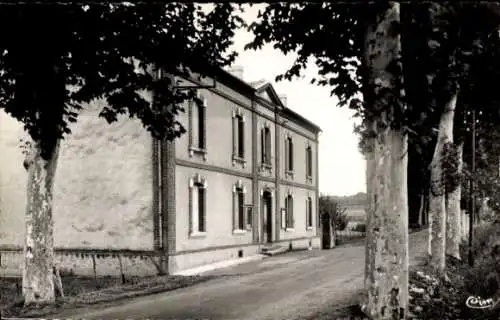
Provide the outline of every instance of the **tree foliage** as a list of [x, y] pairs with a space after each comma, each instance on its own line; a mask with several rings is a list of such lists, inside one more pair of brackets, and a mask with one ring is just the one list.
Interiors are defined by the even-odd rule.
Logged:
[[[99, 115], [111, 123], [122, 113], [140, 119], [148, 131], [158, 138], [173, 139], [186, 131], [174, 116], [183, 111], [180, 103], [195, 96], [192, 90], [174, 90], [170, 77], [157, 79], [155, 69], [160, 69], [169, 74], [187, 77], [194, 73], [206, 75], [214, 68], [229, 65], [235, 60], [236, 52], [228, 52], [235, 30], [243, 25], [235, 5], [228, 3], [215, 4], [213, 10], [207, 13], [197, 3], [119, 3], [85, 4], [79, 3], [57, 4], [1, 4], [0, 9], [0, 51], [0, 106], [10, 115], [23, 123], [27, 131], [34, 140], [41, 143], [44, 151], [50, 150], [56, 141], [71, 132], [69, 124], [77, 121], [78, 114], [85, 104], [95, 99], [104, 99], [108, 102]], [[155, 103], [150, 103], [139, 92], [149, 90], [156, 92]]]
[[321, 218], [324, 223], [330, 223], [334, 226], [335, 230], [340, 231], [345, 230], [349, 222], [347, 217], [346, 208], [342, 207], [336, 198], [331, 196], [326, 196], [322, 195], [319, 199], [319, 210]]

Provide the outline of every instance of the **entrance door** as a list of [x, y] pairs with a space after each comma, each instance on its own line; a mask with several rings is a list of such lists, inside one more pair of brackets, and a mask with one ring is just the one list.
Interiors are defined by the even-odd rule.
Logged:
[[263, 237], [264, 243], [268, 243], [272, 242], [273, 225], [272, 204], [272, 200], [271, 193], [267, 191], [263, 194], [262, 200], [263, 220], [263, 229], [264, 233]]

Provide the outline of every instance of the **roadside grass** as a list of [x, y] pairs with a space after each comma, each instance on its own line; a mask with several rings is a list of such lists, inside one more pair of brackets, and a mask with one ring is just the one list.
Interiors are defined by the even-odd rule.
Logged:
[[121, 277], [115, 277], [109, 276], [96, 278], [85, 276], [68, 276], [61, 276], [65, 295], [65, 298], [57, 297], [55, 305], [39, 305], [24, 307], [23, 302], [21, 288], [21, 278], [0, 278], [0, 303], [1, 317], [39, 317], [60, 312], [65, 310], [92, 305], [103, 304], [130, 298], [169, 291], [189, 286], [215, 278], [215, 276], [161, 276], [139, 277], [129, 277], [123, 284]]
[[[466, 306], [465, 302], [469, 296], [474, 294], [467, 291], [467, 283], [475, 279], [466, 279], [471, 277], [471, 268], [463, 261], [461, 262], [448, 259], [446, 273], [448, 278], [442, 279], [438, 279], [432, 275], [432, 270], [426, 265], [411, 266], [409, 274], [409, 301], [407, 319], [439, 319], [443, 320], [478, 319], [500, 319], [500, 308], [498, 307], [491, 309], [471, 309]], [[333, 306], [329, 309], [325, 309], [309, 319], [320, 320], [334, 319], [363, 320], [368, 319], [361, 311], [359, 305], [362, 295], [363, 289], [359, 293], [343, 306]]]

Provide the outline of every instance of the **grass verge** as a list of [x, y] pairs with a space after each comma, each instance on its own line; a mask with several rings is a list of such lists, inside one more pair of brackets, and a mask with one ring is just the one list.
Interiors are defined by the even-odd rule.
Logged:
[[[447, 276], [445, 279], [439, 279], [433, 276], [430, 268], [425, 265], [411, 266], [409, 274], [409, 302], [407, 319], [429, 319], [452, 320], [479, 319], [500, 319], [500, 304], [493, 309], [472, 309], [467, 307], [465, 303], [468, 297], [472, 294], [468, 292], [466, 285], [467, 282], [466, 277], [470, 277], [470, 268], [466, 263], [448, 259], [446, 272]], [[360, 310], [357, 299], [362, 295], [360, 294], [343, 307], [333, 306], [328, 310], [323, 310], [311, 319], [320, 320], [334, 319], [363, 320], [367, 319]]]
[[65, 298], [58, 297], [54, 305], [37, 305], [24, 307], [21, 292], [21, 278], [0, 278], [0, 308], [2, 317], [39, 317], [89, 305], [98, 305], [135, 297], [142, 296], [169, 291], [193, 285], [214, 278], [214, 276], [168, 276], [146, 277], [132, 277], [127, 279], [125, 283], [122, 283], [122, 279], [118, 277], [100, 277], [96, 279], [92, 277], [74, 276], [63, 276], [62, 279], [65, 292]]

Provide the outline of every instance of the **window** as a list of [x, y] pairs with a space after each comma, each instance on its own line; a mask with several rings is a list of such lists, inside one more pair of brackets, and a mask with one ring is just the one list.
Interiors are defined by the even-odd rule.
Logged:
[[313, 227], [313, 209], [312, 198], [310, 197], [309, 196], [306, 200], [306, 220], [307, 224], [306, 227], [309, 229]]
[[205, 107], [202, 105], [198, 105], [198, 132], [197, 147], [200, 149], [205, 149], [205, 136], [206, 132], [205, 127]]
[[243, 190], [242, 188], [238, 188], [236, 192], [237, 196], [237, 216], [238, 224], [237, 226], [239, 230], [245, 230], [246, 225], [245, 224], [244, 205], [244, 195]]
[[252, 206], [248, 206], [247, 208], [246, 206], [246, 228], [247, 230], [251, 230], [253, 217], [253, 208]]
[[190, 179], [190, 235], [202, 234], [206, 232], [206, 189], [207, 185], [205, 180], [198, 175], [197, 174], [194, 178]]
[[282, 208], [281, 211], [281, 227], [282, 229], [286, 229], [287, 223], [287, 212], [286, 208]]
[[237, 111], [233, 112], [233, 160], [235, 161], [240, 160], [240, 163], [245, 157], [245, 118], [240, 109], [237, 109]]
[[293, 172], [294, 168], [293, 157], [293, 142], [291, 137], [287, 137], [285, 143], [285, 157], [286, 171], [289, 172]]
[[294, 225], [293, 210], [293, 197], [290, 193], [286, 198], [285, 200], [286, 218], [286, 229], [293, 229]]
[[244, 185], [242, 184], [241, 180], [237, 180], [239, 181], [234, 185], [233, 190], [233, 230], [239, 232], [247, 230], [248, 219], [245, 204], [245, 199], [246, 189]]
[[242, 116], [238, 116], [237, 118], [238, 136], [238, 157], [243, 158], [244, 158], [244, 121]]
[[207, 105], [206, 99], [200, 96], [195, 100], [189, 101], [189, 151], [191, 157], [195, 153], [201, 153], [206, 154], [206, 103]]
[[271, 165], [271, 135], [270, 128], [268, 127], [264, 127], [261, 132], [261, 160], [262, 164]]
[[311, 179], [313, 174], [312, 171], [313, 164], [312, 163], [312, 148], [311, 146], [307, 146], [306, 149], [306, 170], [307, 178], [309, 178]]

